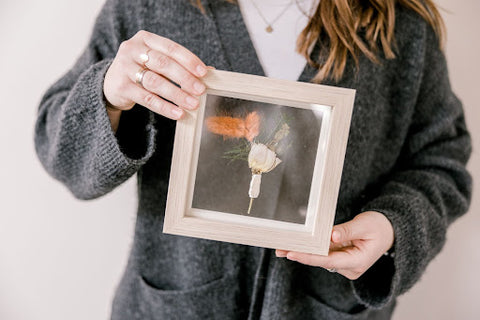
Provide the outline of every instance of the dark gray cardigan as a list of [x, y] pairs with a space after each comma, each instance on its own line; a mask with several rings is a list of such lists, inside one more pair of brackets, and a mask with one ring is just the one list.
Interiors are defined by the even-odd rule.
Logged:
[[[461, 104], [451, 91], [444, 57], [430, 28], [415, 13], [397, 7], [396, 33], [398, 58], [377, 65], [361, 57], [358, 73], [353, 62], [349, 61], [345, 75], [337, 85], [356, 89], [357, 93], [336, 216], [336, 223], [347, 221], [364, 210], [376, 210], [385, 214], [393, 224], [395, 232], [395, 258], [383, 257], [357, 281], [350, 281], [340, 275], [275, 257], [272, 250], [162, 234], [162, 229], [175, 122], [154, 114], [139, 106], [123, 114], [117, 136], [111, 130], [102, 92], [103, 78], [121, 42], [131, 37], [141, 28], [180, 42], [208, 64], [220, 69], [264, 75], [237, 6], [218, 0], [203, 1], [208, 13], [204, 16], [186, 0], [108, 0], [99, 16], [89, 45], [72, 69], [48, 90], [40, 104], [35, 136], [36, 149], [39, 157], [48, 172], [63, 183], [80, 199], [92, 199], [109, 192], [133, 174], [138, 173], [138, 196], [139, 202], [134, 241], [128, 265], [113, 302], [112, 319], [386, 319], [390, 317], [396, 296], [408, 290], [420, 277], [427, 265], [443, 246], [448, 225], [467, 210], [471, 192], [471, 179], [465, 168], [471, 149], [470, 138], [465, 126]], [[316, 71], [307, 66], [298, 80], [309, 81]], [[320, 38], [313, 54], [328, 43]]]

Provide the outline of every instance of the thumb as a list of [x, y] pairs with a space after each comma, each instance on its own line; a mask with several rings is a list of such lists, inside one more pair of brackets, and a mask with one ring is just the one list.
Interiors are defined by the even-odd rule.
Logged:
[[363, 239], [365, 236], [366, 230], [363, 219], [354, 219], [344, 223], [340, 224], [333, 227], [332, 236], [332, 241], [335, 243], [340, 243], [354, 240]]

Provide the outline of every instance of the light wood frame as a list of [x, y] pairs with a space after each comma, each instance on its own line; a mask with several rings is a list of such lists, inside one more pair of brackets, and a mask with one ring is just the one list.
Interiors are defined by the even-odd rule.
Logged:
[[[188, 236], [262, 247], [327, 255], [329, 250], [330, 236], [334, 219], [355, 94], [355, 90], [309, 83], [290, 81], [218, 70], [210, 70], [203, 80], [208, 90], [200, 97], [200, 107], [194, 111], [188, 111], [185, 117], [177, 123], [164, 224], [163, 233]], [[315, 106], [329, 109], [327, 121], [322, 121], [319, 143], [307, 211], [307, 221], [304, 225], [192, 208], [192, 199], [199, 152], [206, 99], [208, 94], [270, 103], [300, 108], [308, 108]]]

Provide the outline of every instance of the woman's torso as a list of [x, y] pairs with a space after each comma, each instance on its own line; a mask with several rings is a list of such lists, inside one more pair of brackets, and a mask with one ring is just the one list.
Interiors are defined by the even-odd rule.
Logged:
[[[139, 205], [134, 242], [127, 269], [117, 292], [112, 315], [113, 319], [211, 319], [245, 319], [249, 316], [253, 319], [372, 319], [374, 311], [367, 310], [356, 301], [349, 281], [342, 276], [275, 257], [272, 250], [162, 234], [163, 219], [168, 183], [175, 122], [156, 115], [157, 145], [155, 154], [138, 174]], [[353, 61], [349, 61], [344, 78], [339, 83], [325, 82], [333, 85], [354, 88], [357, 92], [336, 215], [336, 223], [351, 219], [375, 192], [374, 187], [395, 166], [407, 133], [415, 102], [414, 87], [419, 73], [412, 69], [398, 73], [402, 63], [401, 58], [376, 65], [361, 56], [359, 65], [360, 71], [356, 73]], [[206, 17], [186, 1], [151, 1], [147, 10], [138, 10], [133, 3], [136, 25], [125, 33], [126, 39], [141, 28], [169, 38], [185, 46], [197, 55], [207, 64], [223, 70], [263, 75], [263, 71], [238, 8], [223, 1], [209, 1]], [[421, 37], [422, 29], [407, 25], [417, 21], [405, 12], [400, 12], [396, 28], [410, 32], [410, 38]], [[299, 81], [309, 81], [317, 71], [307, 65], [299, 77]], [[391, 305], [379, 312], [386, 319], [391, 311]], [[323, 44], [319, 42], [314, 49], [312, 56], [316, 55]], [[409, 41], [399, 38], [400, 47]], [[405, 56], [411, 54], [405, 45]], [[408, 82], [413, 92], [406, 91]]]

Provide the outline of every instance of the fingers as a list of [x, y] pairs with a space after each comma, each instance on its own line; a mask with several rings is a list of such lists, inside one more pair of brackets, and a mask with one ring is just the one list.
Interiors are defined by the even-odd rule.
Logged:
[[358, 279], [371, 265], [364, 261], [361, 254], [358, 249], [354, 247], [351, 247], [340, 251], [331, 251], [328, 256], [322, 256], [311, 254], [290, 251], [278, 250], [276, 251], [277, 257], [284, 257], [292, 261], [315, 267], [320, 267], [329, 270], [336, 270], [334, 271], [352, 280]]
[[[148, 53], [149, 60], [144, 65], [149, 69], [154, 72], [167, 78], [180, 85], [182, 89], [191, 94], [200, 95], [206, 90], [205, 85], [194, 75], [173, 59], [155, 50], [150, 50]], [[139, 63], [141, 66], [140, 53], [134, 57]]]
[[[181, 109], [193, 110], [199, 106], [198, 96], [204, 93], [206, 86], [197, 78], [206, 74], [207, 66], [194, 54], [182, 46], [166, 38], [144, 31], [140, 31], [132, 38], [122, 43], [112, 64], [106, 74], [104, 84], [104, 94], [109, 105], [118, 110], [129, 110], [137, 103], [169, 118], [178, 119], [182, 117], [184, 113]], [[137, 74], [142, 67], [147, 69], [140, 78], [136, 80]], [[141, 81], [140, 86], [135, 80]]]
[[[330, 252], [328, 256], [322, 256], [318, 255], [296, 252], [287, 252], [287, 259], [299, 262], [307, 265], [321, 267], [327, 269], [354, 269], [360, 266], [360, 262], [356, 261], [351, 257], [356, 253], [349, 251], [336, 251]], [[351, 250], [355, 251], [357, 249], [353, 248]]]
[[181, 65], [185, 67], [188, 71], [197, 76], [201, 77], [205, 75], [207, 71], [206, 65], [195, 55], [190, 51], [184, 47], [177, 43], [169, 39], [144, 31], [140, 31], [138, 35], [143, 41], [147, 47], [157, 51], [177, 61]]
[[161, 98], [155, 94], [139, 86], [132, 84], [125, 92], [134, 102], [147, 108], [154, 112], [174, 120], [178, 120], [182, 118], [185, 112], [180, 108], [169, 102]]
[[147, 90], [160, 96], [174, 103], [179, 106], [192, 110], [198, 107], [199, 103], [199, 99], [187, 93], [183, 90], [173, 84], [169, 81], [163, 77], [151, 71], [147, 71], [144, 77], [143, 82], [143, 87]]
[[351, 251], [331, 251], [328, 256], [323, 256], [312, 254], [281, 250], [276, 249], [276, 256], [280, 258], [284, 257], [290, 260], [300, 262], [300, 263], [312, 266], [321, 267], [327, 269], [334, 269], [338, 270], [343, 269], [348, 269], [352, 268], [357, 267], [357, 263], [354, 261], [352, 261], [352, 257], [355, 253], [356, 248], [352, 247], [348, 249]]
[[[164, 77], [152, 71], [148, 70], [144, 74], [141, 85], [142, 85], [144, 89], [176, 104], [177, 106], [191, 110], [193, 110], [198, 107], [199, 103], [199, 99], [183, 90], [172, 83]], [[128, 72], [130, 79], [133, 84], [135, 81], [135, 68], [139, 66], [132, 66], [130, 72]]]

